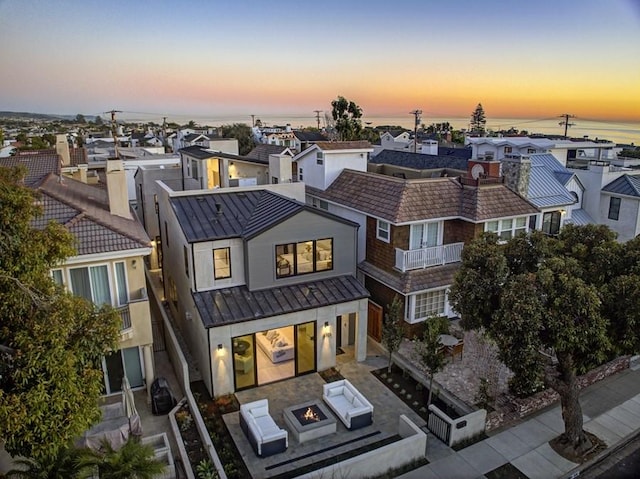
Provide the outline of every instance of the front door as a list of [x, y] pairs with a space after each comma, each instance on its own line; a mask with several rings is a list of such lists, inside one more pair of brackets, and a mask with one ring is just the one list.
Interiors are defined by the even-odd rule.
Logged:
[[368, 320], [367, 331], [368, 335], [378, 342], [381, 342], [382, 338], [382, 330], [383, 308], [377, 304], [369, 300], [368, 305]]

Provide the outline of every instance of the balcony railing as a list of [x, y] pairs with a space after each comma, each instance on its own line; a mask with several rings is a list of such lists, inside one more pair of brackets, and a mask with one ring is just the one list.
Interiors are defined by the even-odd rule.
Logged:
[[121, 327], [121, 331], [129, 330], [132, 326], [131, 321], [131, 317], [129, 305], [126, 305], [121, 307], [117, 308], [117, 310], [120, 315], [122, 322]]
[[460, 242], [432, 247], [412, 250], [407, 251], [396, 248], [396, 258], [395, 267], [403, 272], [411, 270], [420, 269], [457, 262], [461, 261], [461, 254], [464, 243]]

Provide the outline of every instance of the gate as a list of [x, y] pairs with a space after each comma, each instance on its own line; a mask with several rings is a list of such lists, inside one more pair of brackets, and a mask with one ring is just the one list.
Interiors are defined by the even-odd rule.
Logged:
[[156, 352], [165, 351], [166, 347], [165, 345], [164, 326], [162, 321], [158, 321], [152, 320], [152, 327], [153, 347], [153, 351]]
[[381, 342], [382, 338], [382, 330], [383, 308], [377, 304], [369, 300], [368, 305], [368, 322], [367, 331], [368, 335], [378, 342]]

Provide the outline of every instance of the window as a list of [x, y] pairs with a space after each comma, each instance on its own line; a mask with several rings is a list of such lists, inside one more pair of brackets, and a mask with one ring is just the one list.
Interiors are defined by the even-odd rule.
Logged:
[[299, 181], [303, 181], [303, 169], [301, 168], [299, 168], [299, 173], [298, 177]]
[[505, 146], [504, 150], [505, 154], [510, 153], [512, 153], [512, 147], [510, 146]]
[[185, 245], [183, 248], [184, 263], [185, 271], [186, 276], [189, 277], [189, 268], [188, 253], [188, 249]]
[[561, 211], [550, 212], [544, 213], [543, 217], [542, 230], [545, 234], [554, 236], [558, 234], [560, 230], [561, 216]]
[[315, 198], [311, 198], [311, 205], [316, 208], [319, 208], [324, 210], [328, 210], [328, 202], [326, 201]]
[[323, 153], [324, 152], [318, 151], [316, 157], [316, 161], [317, 165], [323, 165]]
[[388, 243], [390, 240], [390, 225], [387, 221], [377, 220], [377, 239], [379, 239]]
[[191, 168], [192, 178], [197, 179], [199, 178], [199, 161], [197, 160], [192, 160], [191, 163]]
[[276, 265], [276, 277], [279, 278], [316, 272], [331, 270], [333, 251], [332, 249], [333, 241], [330, 237], [326, 239], [311, 240], [288, 244], [276, 245], [275, 259]]
[[536, 152], [536, 150], [532, 148], [528, 148], [527, 150], [527, 154], [535, 154]]
[[445, 288], [440, 290], [431, 291], [415, 295], [414, 312], [414, 320], [419, 320], [424, 319], [432, 315], [440, 315], [444, 314], [446, 292]]
[[58, 285], [63, 286], [64, 284], [63, 277], [63, 273], [61, 269], [56, 269], [51, 271], [51, 275], [54, 282]]
[[411, 225], [410, 250], [427, 248], [439, 245], [439, 222], [429, 222], [431, 223], [426, 223]]
[[213, 249], [214, 274], [214, 280], [223, 279], [231, 277], [230, 254], [230, 247], [224, 248]]
[[72, 294], [86, 298], [97, 305], [107, 304], [112, 305], [111, 293], [109, 285], [109, 277], [107, 265], [102, 265], [90, 267], [74, 268], [69, 270]]
[[118, 306], [123, 306], [128, 304], [129, 300], [128, 295], [128, 291], [126, 279], [125, 264], [124, 262], [115, 263], [116, 281], [116, 295], [118, 302]]
[[608, 215], [608, 219], [615, 220], [617, 221], [619, 218], [619, 214], [621, 202], [621, 198], [617, 197], [611, 197], [610, 200]]
[[490, 221], [485, 224], [485, 231], [497, 233], [501, 240], [507, 240], [519, 234], [527, 231], [527, 216], [521, 217]]

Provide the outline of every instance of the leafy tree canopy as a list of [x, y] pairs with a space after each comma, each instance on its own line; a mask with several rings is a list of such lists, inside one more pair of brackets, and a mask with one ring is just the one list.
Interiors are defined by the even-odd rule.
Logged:
[[247, 124], [239, 123], [235, 123], [231, 125], [222, 125], [219, 130], [223, 138], [234, 138], [238, 140], [239, 150], [239, 155], [247, 155], [255, 146], [255, 142], [254, 142], [251, 128]]
[[616, 242], [614, 233], [604, 226], [589, 225], [580, 227], [567, 224], [556, 239], [537, 231], [528, 236], [520, 235], [501, 245], [497, 236], [487, 233], [466, 246], [463, 251], [462, 266], [455, 278], [449, 297], [455, 310], [462, 315], [463, 326], [467, 329], [484, 328], [500, 349], [500, 359], [516, 373], [511, 385], [517, 393], [528, 394], [545, 385], [557, 391], [561, 399], [565, 429], [561, 439], [566, 448], [578, 454], [590, 447], [590, 442], [583, 431], [577, 377], [615, 355], [640, 350], [640, 239], [622, 245]]
[[85, 124], [87, 123], [85, 116], [81, 114], [77, 114], [75, 118], [75, 121], [76, 123]]
[[361, 121], [362, 113], [362, 109], [354, 102], [348, 100], [342, 96], [339, 96], [331, 102], [332, 110], [332, 117], [335, 122], [335, 128], [341, 141], [357, 140], [361, 138], [362, 125]]
[[20, 185], [25, 170], [0, 168], [0, 315], [0, 346], [0, 428], [6, 441], [5, 448], [9, 453], [39, 460], [55, 458], [71, 441], [99, 419], [98, 399], [102, 391], [103, 378], [100, 362], [103, 355], [116, 346], [120, 321], [116, 312], [110, 308], [97, 309], [83, 298], [73, 296], [56, 286], [50, 276], [50, 270], [74, 254], [73, 237], [59, 224], [52, 222], [42, 229], [34, 229], [30, 221], [41, 213], [34, 191]]

